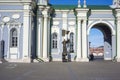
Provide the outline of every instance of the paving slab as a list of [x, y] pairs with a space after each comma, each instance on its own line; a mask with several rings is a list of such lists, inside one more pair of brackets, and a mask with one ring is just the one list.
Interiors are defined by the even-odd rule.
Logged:
[[120, 63], [113, 62], [109, 61], [94, 61], [92, 62], [85, 62], [87, 63], [81, 62], [70, 62], [66, 63], [61, 62], [57, 62], [43, 63], [45, 62], [39, 63], [28, 63], [30, 64], [24, 63], [6, 63], [0, 64], [0, 80], [120, 80]]

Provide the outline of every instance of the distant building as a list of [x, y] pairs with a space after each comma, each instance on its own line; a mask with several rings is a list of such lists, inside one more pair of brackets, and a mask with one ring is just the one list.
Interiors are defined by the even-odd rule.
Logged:
[[103, 56], [104, 54], [104, 47], [97, 47], [93, 48], [90, 48], [90, 53], [94, 55], [95, 56]]
[[91, 28], [96, 28], [100, 30], [104, 35], [104, 59], [107, 60], [111, 60], [116, 59], [119, 63], [120, 59], [120, 7], [120, 0], [113, 0], [113, 4], [109, 6], [110, 5], [86, 5], [86, 0], [84, 0], [84, 4], [82, 6], [80, 0], [78, 0], [78, 5], [55, 5], [49, 4], [49, 0], [0, 0], [0, 41], [4, 41], [5, 42], [4, 47], [4, 58], [9, 62], [30, 62], [31, 57], [32, 59], [39, 58], [39, 59], [47, 62], [52, 61], [62, 61], [63, 44], [62, 43], [64, 39], [70, 43], [66, 45], [68, 53], [72, 61], [80, 61], [87, 62], [89, 61], [88, 56], [90, 52], [88, 38]]

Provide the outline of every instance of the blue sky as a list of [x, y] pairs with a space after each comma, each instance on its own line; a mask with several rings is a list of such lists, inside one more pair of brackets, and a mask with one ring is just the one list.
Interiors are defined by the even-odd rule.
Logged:
[[93, 28], [90, 30], [89, 41], [90, 43], [91, 41], [91, 45], [89, 46], [93, 47], [97, 47], [105, 45], [104, 44], [104, 39], [102, 38], [104, 38], [103, 34], [100, 30]]
[[[113, 0], [86, 0], [88, 5], [111, 5]], [[70, 4], [77, 5], [78, 1], [79, 0], [49, 0], [49, 3], [54, 4]], [[83, 3], [83, 0], [81, 0], [81, 3]]]

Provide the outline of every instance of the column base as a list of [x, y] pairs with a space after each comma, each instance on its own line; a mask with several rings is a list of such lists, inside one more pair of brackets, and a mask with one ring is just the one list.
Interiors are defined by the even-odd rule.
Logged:
[[3, 63], [3, 61], [4, 60], [0, 59], [0, 63]]
[[22, 60], [24, 63], [31, 63], [31, 59], [30, 58], [26, 58]]
[[120, 58], [117, 58], [117, 62], [120, 62]]
[[[9, 62], [16, 63], [30, 63], [30, 59], [5, 59], [5, 62]], [[3, 61], [3, 63], [4, 63], [4, 62]]]
[[62, 61], [62, 59], [53, 58], [52, 61]]
[[1, 59], [0, 61], [0, 65], [2, 63]]
[[89, 59], [87, 58], [76, 58], [76, 62], [89, 62]]
[[49, 58], [43, 58], [41, 59], [45, 62], [49, 62]]

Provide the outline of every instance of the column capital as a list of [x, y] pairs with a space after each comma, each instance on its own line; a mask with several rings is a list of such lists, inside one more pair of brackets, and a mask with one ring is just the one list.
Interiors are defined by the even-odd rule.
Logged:
[[30, 3], [24, 3], [24, 10], [30, 10], [31, 8]]
[[87, 19], [87, 14], [89, 10], [88, 8], [76, 8], [77, 15], [77, 19], [79, 19], [83, 20]]
[[47, 18], [48, 17], [50, 16], [50, 12], [49, 14], [48, 10], [43, 10], [42, 13], [43, 16]]
[[6, 23], [0, 23], [0, 27], [2, 27], [3, 28], [5, 24]]
[[120, 17], [120, 9], [115, 9], [116, 13], [116, 17]]

